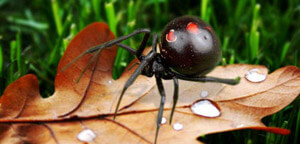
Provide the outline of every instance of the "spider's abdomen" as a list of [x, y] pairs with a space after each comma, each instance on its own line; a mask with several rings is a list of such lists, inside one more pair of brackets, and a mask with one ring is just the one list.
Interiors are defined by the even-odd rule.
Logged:
[[219, 41], [215, 33], [210, 26], [203, 21], [196, 17], [184, 16], [175, 19], [168, 23], [165, 27], [162, 33], [161, 38], [160, 52], [162, 57], [163, 63], [171, 68], [175, 71], [181, 74], [186, 75], [204, 75], [211, 71], [219, 62], [222, 54]]

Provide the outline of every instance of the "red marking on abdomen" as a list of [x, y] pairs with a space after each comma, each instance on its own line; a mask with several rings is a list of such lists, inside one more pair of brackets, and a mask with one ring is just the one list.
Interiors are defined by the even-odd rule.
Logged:
[[205, 29], [206, 29], [211, 32], [212, 32], [212, 28], [210, 27], [205, 27]]
[[172, 42], [176, 41], [176, 37], [177, 38], [174, 33], [174, 31], [172, 28], [166, 36], [166, 40], [169, 42]]
[[186, 28], [187, 31], [195, 34], [199, 33], [199, 29], [197, 24], [195, 23], [192, 22], [188, 23], [188, 24]]

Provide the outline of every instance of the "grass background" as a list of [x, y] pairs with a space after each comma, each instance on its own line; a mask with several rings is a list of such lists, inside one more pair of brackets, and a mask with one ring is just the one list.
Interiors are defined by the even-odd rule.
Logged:
[[[272, 71], [282, 66], [291, 65], [300, 66], [300, 0], [264, 0], [260, 1], [252, 0], [240, 0], [236, 1], [228, 0], [159, 0], [125, 0], [121, 1], [81, 0], [70, 0], [66, 1], [52, 0], [0, 0], [0, 94], [1, 96], [6, 86], [25, 74], [30, 73], [36, 74], [40, 83], [40, 91], [44, 97], [51, 95], [54, 89], [54, 79], [58, 62], [70, 40], [82, 29], [91, 22], [102, 21], [107, 23], [116, 36], [125, 35], [139, 28], [149, 28], [154, 32], [160, 32], [168, 21], [176, 17], [184, 15], [192, 15], [197, 16], [210, 23], [217, 33], [222, 44], [223, 54], [222, 64], [245, 63], [266, 65]], [[202, 136], [198, 138], [207, 143], [267, 143], [287, 143], [298, 144], [300, 140], [300, 98], [280, 112], [262, 119], [267, 126], [274, 126], [291, 129], [292, 133], [287, 136], [282, 136], [260, 131], [246, 130]], [[134, 57], [124, 50], [118, 50], [113, 77], [117, 78], [126, 66]], [[124, 42], [133, 47], [137, 47], [142, 37], [137, 37]]]

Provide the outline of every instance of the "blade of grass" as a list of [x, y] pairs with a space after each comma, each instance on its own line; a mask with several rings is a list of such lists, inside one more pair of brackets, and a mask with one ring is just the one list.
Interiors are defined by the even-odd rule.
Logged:
[[70, 34], [65, 38], [64, 38], [63, 42], [64, 48], [62, 52], [62, 54], [63, 54], [67, 47], [69, 43], [73, 38], [76, 34], [78, 32], [76, 28], [76, 24], [74, 23], [72, 23], [70, 27]]
[[201, 3], [201, 17], [204, 21], [208, 22], [208, 16], [207, 18], [208, 12], [207, 14], [209, 0], [202, 0]]
[[100, 21], [100, 5], [101, 1], [99, 0], [92, 0], [93, 9], [95, 14], [95, 19], [96, 21]]
[[[128, 63], [133, 57], [129, 52], [123, 49], [118, 49], [117, 54], [114, 65], [113, 76], [114, 79], [116, 79], [120, 76], [122, 72], [128, 64]], [[134, 6], [135, 6], [133, 0], [129, 1], [127, 8], [127, 24], [125, 28], [125, 31], [123, 35], [126, 35], [133, 31], [133, 27], [135, 26], [135, 18], [136, 14], [135, 10], [136, 10]], [[132, 45], [134, 45], [133, 39], [130, 39], [123, 42], [124, 43], [131, 46]]]
[[235, 57], [234, 52], [230, 57], [229, 64], [234, 64], [235, 60]]
[[295, 136], [294, 140], [294, 144], [298, 144], [298, 142], [300, 131], [300, 109], [298, 109], [298, 112], [296, 122]]
[[[136, 15], [134, 7], [134, 2], [132, 0], [128, 3], [127, 10], [127, 24], [126, 29], [124, 33], [124, 35], [127, 35], [134, 30], [135, 22], [135, 17]], [[119, 77], [120, 76], [122, 72], [128, 64], [133, 58], [133, 56], [127, 51], [123, 49], [120, 49], [120, 55], [118, 56], [119, 58], [118, 60], [120, 61], [119, 66], [119, 72], [120, 72], [118, 76], [116, 77]], [[133, 39], [128, 39], [130, 40], [125, 40], [124, 43], [130, 46], [133, 46], [134, 44], [134, 43]]]
[[260, 4], [256, 4], [253, 11], [253, 15], [251, 29], [249, 38], [250, 40], [249, 39], [250, 49], [250, 60], [252, 61], [256, 58], [257, 58], [258, 53], [259, 49], [259, 37], [260, 35], [258, 31], [257, 31], [259, 20], [258, 22], [258, 17], [260, 8]]
[[[287, 141], [288, 135], [278, 135], [279, 138], [281, 138], [277, 141], [275, 142], [281, 142], [279, 143], [284, 144], [289, 143]], [[281, 127], [282, 128], [288, 129], [288, 126], [289, 122], [288, 121], [284, 121]]]
[[51, 52], [50, 51], [49, 57], [47, 61], [48, 65], [52, 65], [58, 63], [58, 61], [63, 54], [65, 49], [64, 45], [63, 44], [64, 36], [67, 34], [65, 34], [69, 29], [72, 21], [70, 20], [72, 20], [72, 16], [70, 15], [69, 14], [65, 22], [64, 23], [62, 30], [62, 34], [58, 36], [59, 37], [55, 40], [57, 40], [54, 47]]
[[4, 59], [2, 50], [2, 46], [0, 43], [0, 77], [4, 76], [3, 75], [3, 59]]
[[52, 12], [54, 17], [55, 25], [56, 23], [56, 28], [58, 35], [61, 35], [63, 30], [61, 19], [60, 12], [60, 10], [57, 0], [51, 0]]
[[134, 4], [132, 0], [130, 0], [130, 2], [128, 4], [128, 10], [127, 8], [128, 16], [128, 20], [129, 24], [133, 19], [134, 21], [134, 15], [135, 13], [134, 8]]
[[8, 84], [12, 83], [14, 80], [14, 64], [15, 60], [16, 48], [16, 42], [14, 39], [12, 42], [11, 40], [10, 47], [10, 60], [9, 73]]
[[105, 3], [105, 9], [106, 15], [108, 22], [109, 27], [112, 32], [113, 32], [116, 38], [117, 34], [117, 24], [115, 12], [114, 5], [114, 1], [110, 2]]
[[[114, 33], [115, 37], [117, 37], [117, 32], [116, 28], [117, 24], [117, 19], [115, 14], [114, 3], [115, 2], [107, 2], [109, 3], [105, 3], [105, 9], [106, 15], [108, 22], [108, 24], [112, 32]], [[112, 75], [113, 79], [117, 79], [120, 75], [122, 70], [122, 67], [121, 62], [122, 62], [121, 58], [123, 57], [124, 53], [122, 49], [118, 49], [114, 64], [113, 73]]]
[[82, 10], [80, 12], [80, 16], [79, 20], [80, 19], [79, 23], [80, 29], [83, 29], [87, 24], [88, 22], [89, 24], [89, 17], [91, 16], [92, 12], [92, 5], [89, 0], [89, 2], [88, 2], [85, 0], [79, 0], [79, 6], [81, 7], [78, 7]]
[[223, 57], [221, 63], [223, 66], [227, 65], [227, 61], [225, 57]]
[[[265, 143], [267, 144], [274, 143], [275, 139], [275, 134], [268, 132], [266, 136], [266, 142]], [[268, 126], [276, 126], [275, 122], [276, 122], [277, 119], [279, 114], [277, 112], [275, 115], [274, 113], [271, 117], [271, 120]]]
[[229, 41], [229, 37], [228, 36], [224, 36], [224, 39], [222, 45], [222, 52], [225, 53], [227, 52]]
[[245, 39], [245, 50], [247, 51], [246, 56], [247, 54], [247, 60], [246, 58], [248, 64], [249, 63], [250, 63], [251, 56], [251, 52], [249, 51], [251, 51], [250, 46], [250, 41], [249, 34], [247, 31], [244, 35]]
[[280, 66], [282, 64], [286, 57], [288, 51], [290, 47], [290, 42], [286, 42], [283, 47], [281, 54], [280, 61]]
[[34, 28], [35, 29], [42, 31], [48, 29], [48, 24], [46, 23], [34, 21], [34, 20], [18, 18], [11, 16], [10, 15], [7, 19], [9, 22], [14, 23], [18, 25], [21, 25]]
[[245, 0], [239, 0], [234, 14], [236, 15], [234, 15], [235, 21], [239, 20], [242, 15], [244, 12], [243, 12], [245, 9], [246, 3], [249, 1]]
[[21, 56], [21, 34], [19, 31], [16, 36], [16, 56], [15, 60], [17, 61], [17, 65], [18, 77], [22, 75], [23, 73], [22, 63]]

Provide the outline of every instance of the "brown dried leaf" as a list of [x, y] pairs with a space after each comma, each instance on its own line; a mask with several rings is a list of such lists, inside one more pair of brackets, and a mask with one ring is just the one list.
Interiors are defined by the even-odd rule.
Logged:
[[[104, 50], [93, 64], [85, 73], [80, 82], [76, 83], [78, 77], [93, 55], [88, 54], [64, 71], [59, 71], [73, 59], [87, 49], [91, 47], [113, 39], [113, 35], [105, 23], [95, 23], [88, 26], [75, 37], [69, 45], [58, 66], [58, 73], [55, 80], [55, 93], [51, 97], [44, 99], [40, 97], [37, 78], [33, 75], [24, 76], [8, 86], [0, 100], [0, 143], [83, 143], [77, 137], [83, 130], [90, 129], [96, 135], [93, 141], [97, 143], [153, 143], [156, 125], [156, 116], [160, 97], [153, 78], [139, 76], [135, 83], [126, 92], [122, 101], [120, 114], [115, 121], [111, 120], [111, 115], [113, 114], [117, 99], [124, 84], [134, 70], [126, 70], [120, 79], [113, 81], [111, 77], [113, 62], [116, 51], [116, 47]], [[242, 129], [258, 129], [283, 134], [288, 134], [289, 130], [267, 127], [260, 121], [263, 117], [275, 113], [293, 101], [300, 94], [300, 70], [292, 66], [282, 68], [268, 75], [265, 81], [258, 83], [254, 83], [245, 79], [245, 73], [252, 69], [257, 69], [262, 73], [267, 74], [267, 69], [263, 66], [239, 64], [238, 65], [220, 66], [208, 75], [225, 78], [234, 78], [239, 75], [242, 79], [239, 85], [232, 86], [216, 83], [201, 83], [185, 81], [179, 81], [179, 99], [174, 117], [173, 123], [179, 122], [183, 125], [183, 129], [178, 131], [174, 130], [171, 125], [166, 124], [162, 125], [158, 139], [158, 143], [197, 143], [196, 139], [199, 135]], [[214, 118], [208, 118], [196, 115], [190, 109], [191, 105], [202, 99], [201, 91], [208, 91], [208, 96], [204, 99], [208, 99], [218, 106], [221, 112], [221, 116]], [[167, 99], [163, 116], [168, 119], [172, 103], [173, 87], [172, 81], [164, 81]]]

